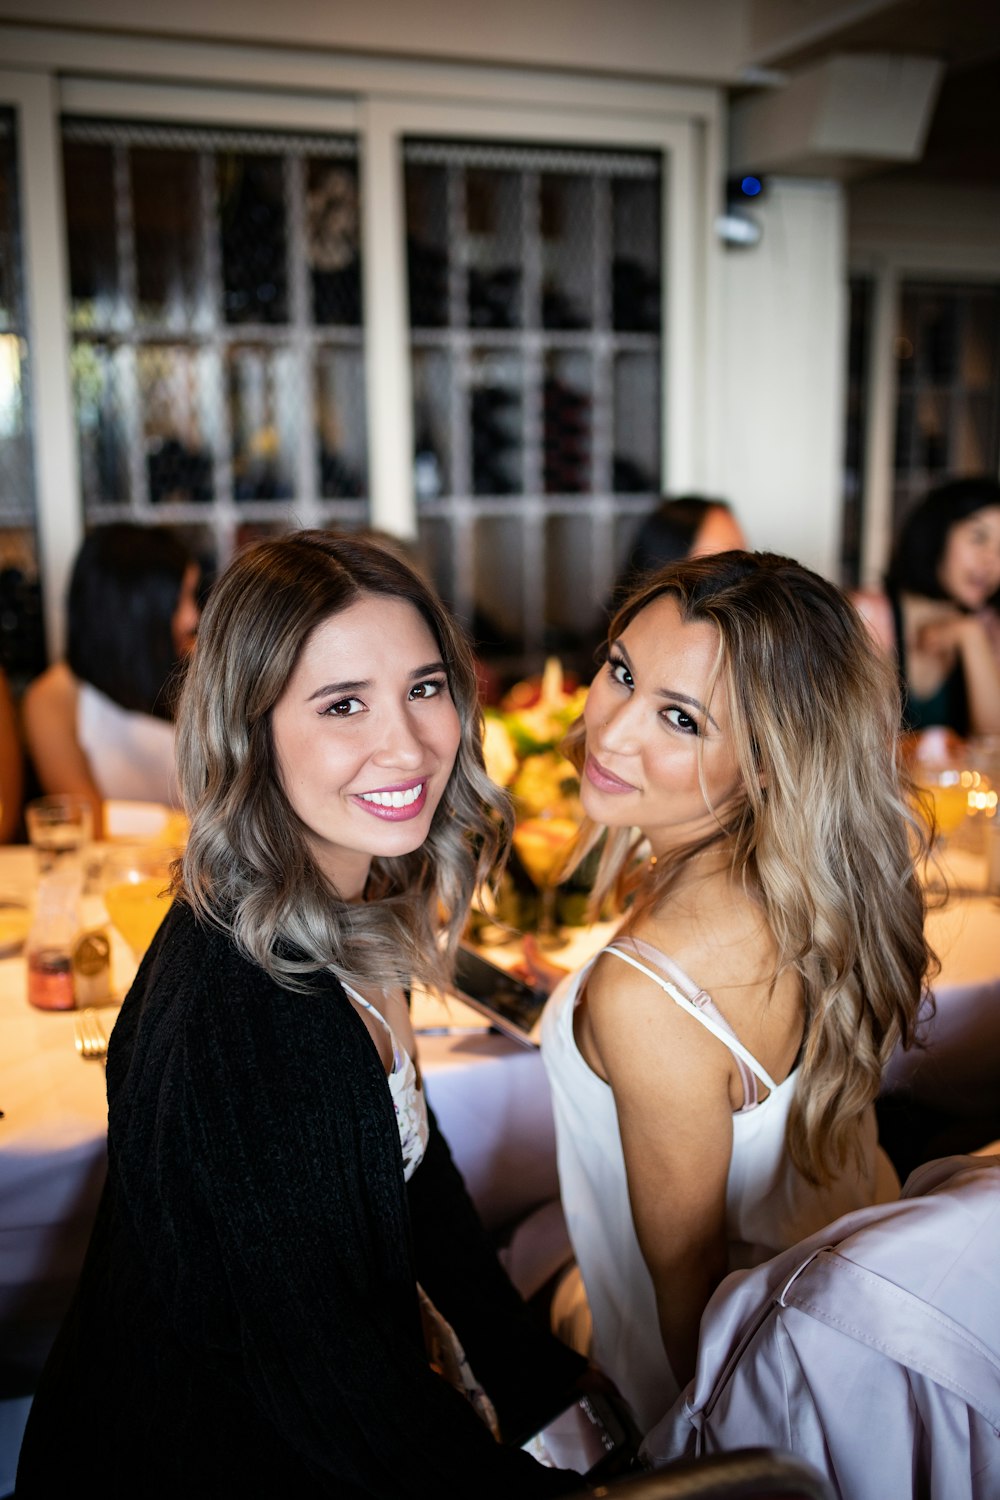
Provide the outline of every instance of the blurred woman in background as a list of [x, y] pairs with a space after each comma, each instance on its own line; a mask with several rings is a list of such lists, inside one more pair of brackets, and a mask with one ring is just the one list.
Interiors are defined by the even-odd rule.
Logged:
[[664, 500], [640, 525], [634, 537], [626, 563], [614, 587], [611, 607], [617, 609], [644, 578], [666, 564], [686, 558], [746, 547], [747, 543], [741, 528], [727, 501], [692, 494]]
[[43, 793], [72, 793], [89, 798], [94, 806], [95, 828], [99, 835], [102, 801], [109, 798], [144, 800], [180, 805], [175, 768], [173, 717], [179, 667], [193, 648], [199, 617], [199, 565], [174, 532], [164, 529], [117, 523], [93, 529], [83, 542], [73, 567], [68, 598], [66, 660], [50, 667], [26, 690], [23, 707], [26, 742]]
[[914, 733], [940, 725], [959, 736], [1000, 734], [1000, 483], [986, 477], [955, 480], [931, 490], [906, 519], [892, 555], [883, 590], [857, 593], [853, 598], [880, 647], [896, 665], [903, 695], [903, 728]]

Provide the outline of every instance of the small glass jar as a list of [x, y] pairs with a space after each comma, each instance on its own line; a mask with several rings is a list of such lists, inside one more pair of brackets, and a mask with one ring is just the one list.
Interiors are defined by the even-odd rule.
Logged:
[[30, 1003], [41, 1010], [66, 1010], [74, 1008], [73, 948], [80, 926], [80, 903], [82, 887], [82, 865], [77, 861], [64, 860], [42, 879], [39, 885], [34, 917], [26, 942], [27, 970], [27, 996]]

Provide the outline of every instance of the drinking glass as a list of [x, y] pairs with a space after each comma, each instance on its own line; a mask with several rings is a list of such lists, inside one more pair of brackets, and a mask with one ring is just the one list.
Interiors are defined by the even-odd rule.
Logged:
[[68, 794], [44, 796], [29, 802], [25, 808], [25, 822], [30, 842], [37, 852], [40, 875], [44, 876], [52, 871], [58, 863], [68, 858], [82, 856], [84, 850], [91, 842], [93, 831], [93, 808], [88, 799]]
[[[957, 879], [950, 860], [966, 843], [966, 825], [970, 810], [969, 796], [973, 778], [961, 756], [957, 754], [946, 761], [917, 763], [913, 770], [917, 810], [924, 821], [932, 823], [933, 840], [932, 851], [934, 870], [930, 875], [931, 883], [937, 885], [943, 877], [949, 885]], [[949, 866], [946, 876], [940, 867], [938, 857], [948, 855]]]
[[180, 849], [149, 843], [127, 845], [111, 844], [105, 852], [103, 870], [103, 896], [109, 919], [128, 945], [137, 963], [141, 960], [168, 911], [172, 899], [169, 891], [172, 864], [180, 853]]
[[523, 868], [539, 892], [539, 915], [535, 939], [542, 949], [561, 947], [562, 941], [555, 919], [557, 877], [564, 857], [579, 828], [575, 820], [565, 817], [540, 815], [519, 820], [514, 829], [513, 844]]
[[944, 840], [961, 826], [968, 812], [968, 789], [967, 780], [961, 768], [957, 767], [927, 768], [921, 770], [919, 781], [921, 788], [931, 797], [937, 834]]

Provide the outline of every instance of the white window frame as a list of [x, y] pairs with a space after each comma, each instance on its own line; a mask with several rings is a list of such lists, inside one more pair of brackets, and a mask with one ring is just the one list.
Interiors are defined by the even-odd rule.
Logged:
[[414, 535], [416, 515], [412, 476], [412, 405], [409, 376], [409, 323], [407, 307], [403, 191], [403, 143], [407, 135], [598, 148], [609, 146], [657, 151], [663, 156], [663, 239], [666, 275], [662, 361], [663, 488], [690, 487], [698, 466], [695, 455], [699, 390], [681, 372], [695, 372], [700, 365], [695, 300], [691, 294], [697, 258], [695, 227], [698, 222], [696, 127], [689, 121], [602, 116], [567, 110], [518, 109], [374, 99], [365, 106], [364, 150], [366, 163], [364, 244], [371, 258], [365, 262], [365, 318], [368, 341], [368, 406], [373, 426], [391, 412], [397, 442], [371, 450], [372, 523], [403, 535]]

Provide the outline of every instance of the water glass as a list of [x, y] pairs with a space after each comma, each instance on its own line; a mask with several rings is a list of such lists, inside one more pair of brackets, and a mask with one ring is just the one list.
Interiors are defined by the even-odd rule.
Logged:
[[29, 839], [37, 854], [40, 875], [47, 875], [60, 863], [72, 857], [82, 857], [83, 852], [93, 838], [93, 810], [89, 799], [69, 794], [56, 794], [29, 801], [25, 808], [25, 821]]

